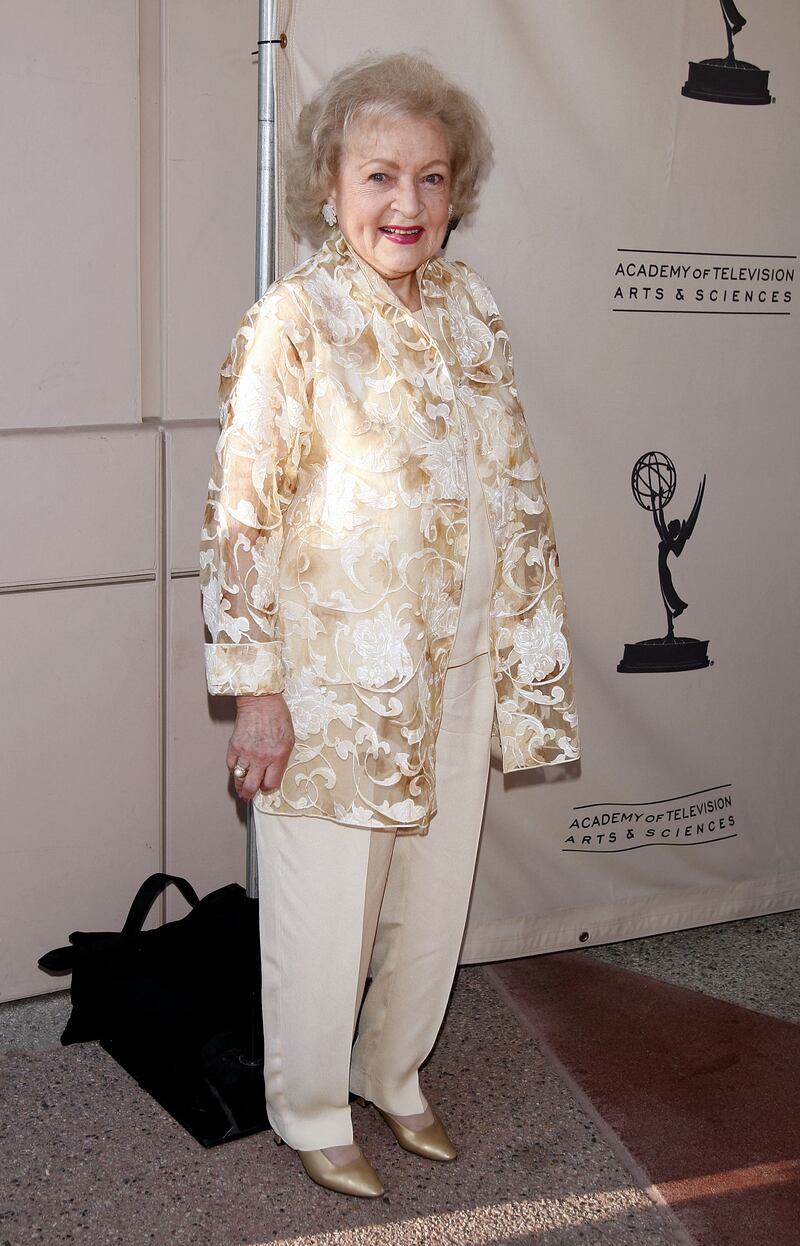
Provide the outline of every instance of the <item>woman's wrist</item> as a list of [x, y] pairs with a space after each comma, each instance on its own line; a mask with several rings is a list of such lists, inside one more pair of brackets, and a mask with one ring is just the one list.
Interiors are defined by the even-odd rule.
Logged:
[[263, 703], [268, 703], [274, 698], [283, 696], [280, 692], [269, 694], [244, 694], [236, 696], [236, 701], [237, 711], [247, 711], [259, 708]]

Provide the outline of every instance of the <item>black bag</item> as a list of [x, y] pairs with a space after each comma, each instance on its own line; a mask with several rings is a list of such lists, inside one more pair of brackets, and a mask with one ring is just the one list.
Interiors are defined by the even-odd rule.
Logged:
[[[258, 900], [248, 898], [240, 884], [229, 884], [199, 899], [187, 880], [158, 872], [146, 880], [138, 891], [121, 932], [72, 932], [69, 946], [52, 950], [40, 958], [38, 965], [50, 974], [72, 972], [72, 1012], [61, 1038], [62, 1045], [94, 1039], [203, 1145], [209, 1146], [269, 1127], [264, 1100]], [[192, 907], [184, 918], [147, 931], [141, 929], [153, 902], [172, 882]]]

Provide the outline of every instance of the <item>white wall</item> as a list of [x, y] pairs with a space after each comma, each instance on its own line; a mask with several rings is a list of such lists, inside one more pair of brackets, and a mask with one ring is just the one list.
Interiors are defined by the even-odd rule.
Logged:
[[[4, 484], [4, 540], [0, 549], [3, 714], [0, 738], [3, 862], [0, 874], [0, 999], [18, 998], [64, 987], [37, 969], [36, 958], [76, 929], [119, 929], [138, 883], [157, 868], [187, 874], [200, 893], [244, 876], [245, 834], [224, 765], [230, 706], [209, 705], [204, 682], [197, 554], [203, 503], [217, 427], [216, 390], [219, 366], [244, 310], [253, 300], [255, 189], [257, 4], [247, 0], [208, 5], [172, 0], [30, 0], [24, 5], [4, 4], [0, 56], [0, 152], [6, 173], [0, 204], [0, 369], [4, 378], [0, 426], [0, 463]], [[182, 912], [179, 898], [161, 911]]]

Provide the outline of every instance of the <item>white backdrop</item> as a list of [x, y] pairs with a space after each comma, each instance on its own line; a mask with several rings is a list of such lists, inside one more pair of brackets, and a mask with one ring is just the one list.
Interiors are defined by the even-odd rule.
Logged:
[[[520, 392], [549, 486], [569, 609], [583, 750], [581, 763], [505, 776], [493, 765], [474, 895], [462, 959], [469, 962], [598, 943], [800, 906], [795, 632], [800, 603], [795, 542], [800, 438], [795, 410], [798, 381], [797, 239], [800, 12], [794, 0], [751, 0], [735, 55], [769, 70], [774, 103], [759, 107], [730, 106], [682, 97], [689, 62], [725, 55], [725, 28], [717, 1], [553, 0], [409, 0], [398, 23], [393, 4], [295, 0], [282, 105], [284, 121], [335, 69], [366, 51], [423, 50], [476, 95], [490, 118], [497, 159], [476, 223], [455, 233], [447, 254], [473, 263], [491, 285], [511, 333]], [[666, 633], [658, 570], [658, 538], [651, 515], [633, 499], [630, 472], [639, 456], [653, 449], [670, 456], [678, 478], [665, 520], [687, 520], [704, 474], [707, 488], [692, 537], [668, 565], [688, 609], [676, 620], [675, 635], [708, 641], [709, 667], [641, 675], [617, 671], [625, 645]]]

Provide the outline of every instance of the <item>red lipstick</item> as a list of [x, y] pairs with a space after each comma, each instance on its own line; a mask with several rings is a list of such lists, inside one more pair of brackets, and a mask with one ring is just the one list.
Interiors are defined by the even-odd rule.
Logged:
[[419, 241], [423, 236], [425, 231], [423, 227], [384, 226], [379, 228], [379, 232], [386, 238], [394, 243], [401, 245], [411, 245]]

